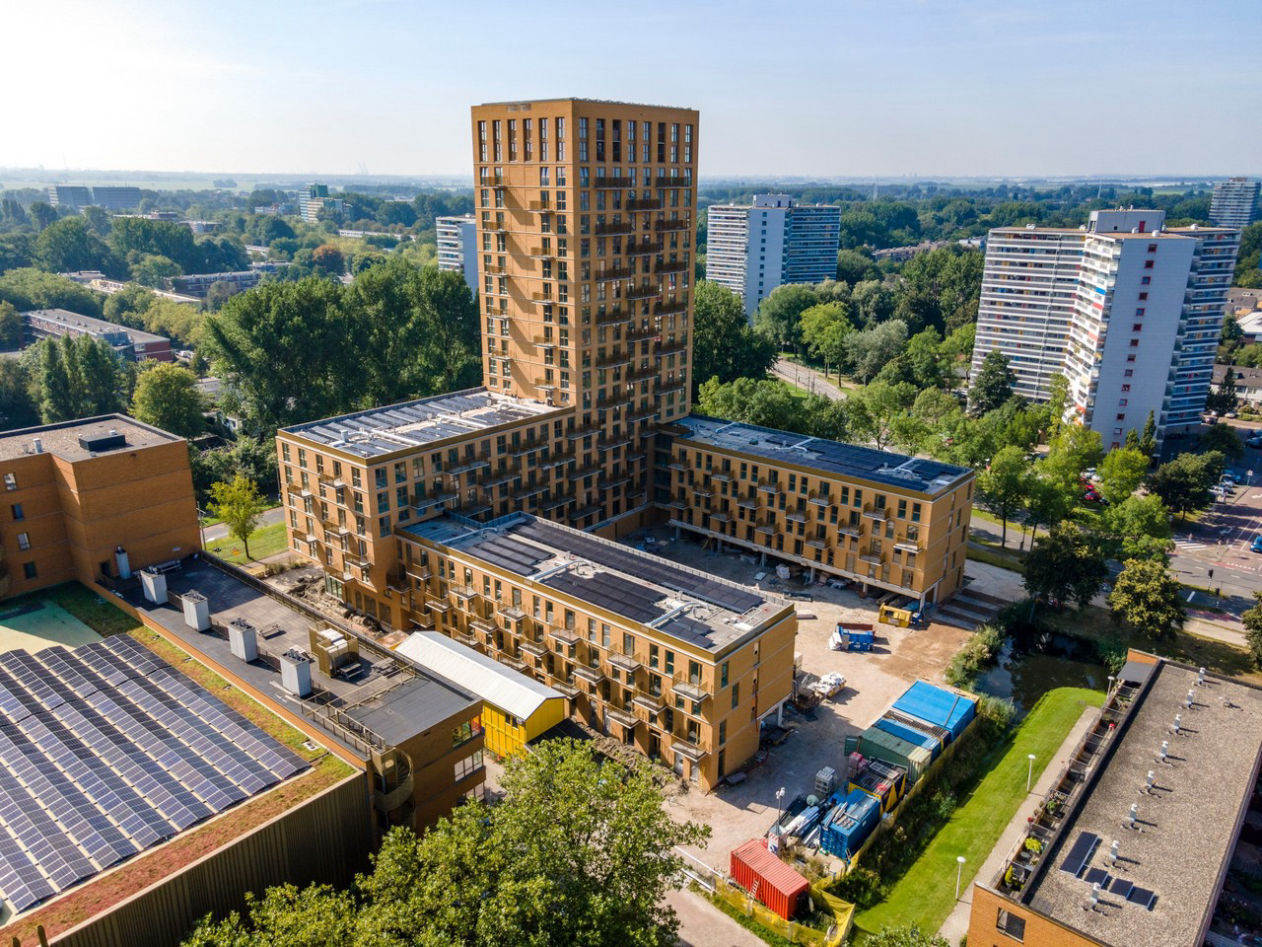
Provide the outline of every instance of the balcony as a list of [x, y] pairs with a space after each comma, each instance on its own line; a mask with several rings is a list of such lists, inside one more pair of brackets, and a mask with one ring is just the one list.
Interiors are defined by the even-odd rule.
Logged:
[[458, 600], [463, 604], [467, 605], [478, 597], [479, 593], [471, 586], [453, 586], [449, 591], [450, 595]]
[[654, 268], [654, 272], [660, 274], [664, 274], [680, 272], [684, 272], [690, 269], [692, 264], [687, 261], [666, 261], [658, 263]]
[[607, 222], [609, 223], [596, 224], [593, 229], [594, 235], [611, 235], [630, 234], [636, 230], [634, 223], [630, 222]]
[[483, 223], [482, 228], [485, 232], [506, 232], [508, 228], [506, 222], [493, 221]]
[[628, 673], [633, 674], [641, 668], [642, 664], [632, 656], [614, 653], [611, 653], [608, 657], [609, 663]]
[[525, 208], [526, 209], [532, 212], [546, 212], [551, 210], [549, 203], [541, 200], [533, 200], [526, 203]]
[[531, 259], [551, 260], [556, 258], [556, 252], [550, 247], [543, 247], [539, 246], [530, 248], [528, 255]]
[[635, 185], [632, 179], [628, 177], [596, 177], [592, 183], [593, 187], [599, 189], [618, 189], [635, 187]]
[[826, 538], [820, 537], [812, 537], [805, 540], [806, 545], [822, 550], [826, 550], [830, 547]]
[[687, 344], [686, 340], [680, 340], [660, 343], [655, 352], [655, 356], [663, 357], [686, 352], [687, 348]]
[[859, 556], [860, 560], [870, 564], [880, 565], [884, 562], [883, 557], [880, 551], [873, 551], [870, 547], [864, 549]]
[[755, 531], [768, 535], [773, 535], [775, 532], [775, 527], [774, 523], [765, 520], [756, 522]]
[[659, 176], [654, 180], [654, 186], [658, 188], [671, 187], [691, 187], [692, 182], [690, 177], [681, 177]]
[[663, 251], [665, 245], [661, 242], [651, 242], [649, 238], [646, 238], [638, 243], [633, 239], [628, 241], [624, 249], [625, 255], [652, 255]]
[[581, 692], [578, 688], [567, 682], [554, 681], [551, 686], [567, 698], [572, 699], [577, 697]]
[[662, 695], [642, 692], [632, 698], [632, 702], [638, 706], [649, 712], [650, 715], [654, 715], [664, 707], [664, 699]]
[[454, 476], [485, 467], [490, 467], [490, 460], [488, 454], [482, 454], [474, 457], [466, 457], [462, 459], [455, 465], [448, 468], [448, 473]]
[[686, 218], [677, 218], [673, 219], [661, 220], [654, 222], [654, 230], [660, 232], [678, 231], [689, 229], [692, 225], [690, 219]]
[[581, 666], [574, 667], [574, 675], [592, 685], [598, 685], [605, 680], [605, 675], [598, 667], [594, 668]]
[[759, 491], [767, 493], [774, 496], [780, 493], [780, 489], [779, 484], [775, 481], [760, 481], [757, 488]]
[[520, 672], [524, 672], [529, 669], [529, 665], [525, 662], [512, 656], [501, 653], [494, 656], [498, 661]]
[[524, 620], [527, 616], [525, 612], [520, 608], [516, 606], [509, 606], [500, 609], [500, 613], [505, 620], [513, 624], [516, 624]]
[[737, 500], [737, 506], [744, 509], [756, 511], [759, 507], [759, 503], [755, 497], [744, 497]]
[[641, 284], [630, 287], [624, 293], [625, 298], [629, 300], [640, 300], [652, 298], [661, 294], [661, 288], [654, 284]]
[[817, 505], [826, 507], [832, 504], [832, 502], [830, 494], [824, 493], [812, 493], [808, 498], [808, 502]]
[[793, 510], [789, 510], [784, 513], [786, 519], [794, 522], [803, 523], [803, 524], [807, 522], [807, 516], [805, 511]]
[[641, 718], [637, 716], [632, 712], [620, 709], [611, 704], [605, 707], [605, 713], [611, 719], [625, 727], [629, 728], [633, 728], [644, 722]]
[[888, 509], [884, 507], [878, 507], [872, 504], [865, 504], [863, 510], [863, 515], [880, 520], [886, 520], [890, 518], [890, 513]]
[[628, 211], [653, 211], [661, 209], [663, 205], [662, 201], [655, 198], [641, 198], [627, 200], [625, 206]]
[[494, 623], [478, 618], [469, 619], [468, 626], [475, 632], [487, 639], [492, 639], [498, 628]]
[[695, 702], [702, 702], [711, 695], [701, 687], [700, 679], [696, 678], [690, 679], [676, 679], [672, 685], [673, 692]]
[[860, 527], [857, 525], [842, 524], [837, 527], [837, 531], [842, 534], [856, 538], [860, 538], [862, 534]]
[[633, 383], [657, 377], [659, 373], [656, 366], [641, 366], [641, 367], [629, 369], [625, 377], [628, 383]]
[[636, 276], [636, 269], [632, 266], [624, 266], [622, 267], [612, 267], [601, 272], [594, 274], [593, 277], [596, 281], [606, 281], [630, 278]]
[[654, 325], [639, 325], [641, 326], [631, 325], [626, 331], [625, 336], [628, 341], [636, 341], [653, 338], [658, 335], [658, 330]]
[[695, 734], [684, 735], [680, 734], [672, 734], [671, 748], [694, 762], [699, 762], [709, 755], [709, 751], [700, 742], [699, 735]]
[[712, 490], [708, 487], [697, 484], [691, 484], [690, 489], [693, 494], [706, 498], [710, 498], [714, 495]]
[[553, 626], [548, 629], [548, 634], [553, 638], [563, 644], [569, 645], [576, 643], [579, 639], [579, 635], [574, 629], [557, 626]]
[[431, 578], [432, 574], [431, 570], [416, 563], [409, 563], [405, 566], [405, 570], [408, 575], [420, 581], [425, 582]]
[[520, 643], [520, 650], [536, 657], [543, 657], [549, 652], [544, 644], [537, 641], [525, 640]]
[[630, 321], [632, 314], [628, 311], [624, 310], [620, 307], [615, 307], [605, 312], [596, 314], [594, 322], [598, 325], [611, 325]]

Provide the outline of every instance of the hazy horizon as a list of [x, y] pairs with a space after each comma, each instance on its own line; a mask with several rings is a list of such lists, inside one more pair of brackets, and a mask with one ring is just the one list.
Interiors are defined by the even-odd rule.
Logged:
[[687, 6], [651, 0], [632, 8], [599, 8], [569, 0], [527, 10], [504, 3], [454, 7], [389, 0], [331, 0], [250, 5], [239, 0], [161, 4], [153, 0], [45, 0], [0, 15], [12, 41], [0, 66], [7, 89], [32, 90], [8, 97], [0, 168], [43, 170], [53, 179], [86, 171], [263, 177], [469, 177], [471, 165], [469, 107], [479, 102], [569, 95], [698, 107], [700, 175], [703, 180], [793, 177], [813, 180], [1195, 178], [1251, 173], [1262, 154], [1262, 129], [1254, 108], [1262, 96], [1262, 70], [1248, 65], [1247, 46], [1227, 43], [1262, 28], [1262, 3], [1222, 0], [1193, 5], [1170, 0], [1025, 4], [992, 0], [946, 5], [904, 0], [879, 4], [809, 0], [790, 6], [700, 0]]

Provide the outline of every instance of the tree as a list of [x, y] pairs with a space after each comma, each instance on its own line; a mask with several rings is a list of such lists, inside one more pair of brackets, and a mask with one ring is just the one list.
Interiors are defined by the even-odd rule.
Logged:
[[1223, 414], [1236, 411], [1239, 401], [1236, 385], [1236, 372], [1232, 366], [1227, 366], [1223, 376], [1223, 381], [1208, 393], [1206, 401], [1206, 409]]
[[142, 254], [135, 263], [130, 266], [130, 273], [133, 280], [143, 286], [149, 287], [160, 288], [165, 285], [167, 280], [173, 277], [182, 275], [183, 271], [180, 266], [168, 257], [157, 254]]
[[50, 224], [40, 233], [35, 245], [35, 253], [41, 267], [52, 272], [71, 272], [83, 270], [97, 270], [114, 271], [117, 263], [106, 244], [93, 234], [82, 217], [67, 217]]
[[908, 429], [900, 423], [911, 420], [909, 412], [917, 396], [915, 387], [905, 382], [894, 384], [877, 381], [851, 392], [846, 403], [855, 402], [856, 410], [861, 410], [864, 420], [861, 426], [877, 449], [884, 449], [901, 434], [905, 435]]
[[1150, 410], [1141, 434], [1139, 440], [1139, 448], [1144, 454], [1150, 458], [1154, 458], [1157, 451], [1155, 417], [1154, 412]]
[[799, 350], [801, 341], [800, 330], [800, 317], [804, 311], [817, 303], [818, 299], [814, 290], [809, 284], [785, 284], [775, 288], [760, 304], [755, 314], [754, 324], [757, 329], [775, 342], [779, 350]]
[[330, 275], [339, 275], [345, 271], [345, 259], [341, 251], [337, 246], [330, 244], [325, 244], [313, 250], [312, 262], [316, 268]]
[[1068, 404], [1069, 392], [1069, 385], [1068, 378], [1063, 374], [1056, 374], [1051, 379], [1049, 384], [1048, 417], [1047, 429], [1044, 433], [1046, 441], [1050, 444], [1059, 434], [1062, 428], [1065, 410]]
[[232, 481], [213, 484], [210, 489], [211, 499], [207, 509], [210, 515], [223, 521], [230, 533], [243, 543], [245, 554], [249, 557], [248, 538], [255, 530], [262, 514], [269, 507], [266, 499], [260, 494], [256, 482], [241, 474], [237, 474]]
[[1108, 599], [1113, 619], [1155, 639], [1173, 637], [1182, 626], [1185, 619], [1180, 583], [1176, 580], [1163, 560], [1145, 559], [1128, 559], [1116, 580]]
[[1206, 508], [1214, 501], [1210, 489], [1218, 480], [1223, 470], [1224, 458], [1221, 453], [1212, 452], [1205, 454], [1183, 453], [1157, 468], [1148, 479], [1149, 489], [1159, 497], [1166, 507], [1183, 518], [1186, 513]]
[[1016, 380], [1015, 374], [1009, 367], [1008, 358], [996, 349], [990, 352], [985, 356], [971, 387], [969, 394], [970, 412], [975, 416], [980, 416], [998, 408], [1011, 398]]
[[36, 387], [42, 421], [49, 423], [111, 413], [121, 410], [123, 375], [121, 360], [105, 340], [87, 336], [41, 340], [35, 351]]
[[1069, 424], [1061, 429], [1060, 433], [1050, 446], [1048, 457], [1053, 463], [1059, 463], [1067, 476], [1071, 473], [1075, 480], [1086, 470], [1100, 465], [1104, 455], [1101, 435], [1096, 430], [1077, 424]]
[[845, 337], [854, 330], [847, 315], [847, 307], [839, 302], [817, 304], [805, 310], [800, 317], [802, 339], [811, 355], [823, 362], [826, 377], [831, 366], [838, 366], [843, 356]]
[[369, 872], [359, 876], [350, 891], [340, 892], [324, 886], [274, 888], [250, 902], [245, 916], [235, 913], [223, 920], [204, 919], [184, 946], [276, 947], [411, 947], [498, 947], [502, 945], [586, 945], [592, 947], [665, 947], [676, 944], [678, 921], [664, 900], [683, 866], [675, 846], [704, 842], [709, 828], [675, 821], [666, 812], [649, 763], [601, 762], [589, 746], [573, 741], [550, 741], [533, 753], [506, 763], [503, 800], [493, 808], [477, 801], [463, 805], [420, 837], [404, 827], [388, 832]]
[[158, 363], [139, 374], [132, 402], [132, 414], [139, 420], [177, 435], [190, 438], [205, 430], [204, 405], [197, 387], [197, 378], [191, 371], [170, 363]]
[[1026, 526], [1035, 533], [1041, 527], [1051, 528], [1069, 518], [1081, 497], [1081, 493], [1076, 484], [1067, 487], [1063, 482], [1045, 473], [1041, 463], [1037, 463], [1027, 479], [1025, 490]]
[[41, 422], [38, 407], [31, 396], [29, 373], [24, 363], [16, 359], [0, 359], [0, 430], [9, 430], [33, 426]]
[[775, 344], [764, 335], [755, 332], [750, 325], [738, 296], [721, 284], [703, 280], [698, 283], [694, 294], [693, 361], [693, 377], [694, 393], [701, 383], [716, 376], [722, 384], [743, 377], [762, 378], [775, 360]]
[[45, 201], [36, 201], [30, 205], [28, 212], [37, 231], [42, 231], [57, 221], [58, 217], [56, 209]]
[[893, 319], [870, 328], [848, 334], [843, 341], [845, 360], [851, 375], [858, 381], [864, 384], [868, 383], [881, 371], [883, 367], [901, 354], [907, 342], [907, 327], [901, 320]]
[[743, 378], [727, 384], [721, 384], [714, 377], [700, 386], [696, 409], [702, 414], [780, 429], [801, 430], [805, 425], [806, 419], [801, 400], [796, 396], [790, 386], [780, 380]]
[[864, 280], [880, 278], [880, 272], [870, 255], [859, 250], [851, 249], [843, 249], [838, 252], [837, 265], [837, 279], [852, 286]]
[[1110, 503], [1118, 503], [1131, 496], [1143, 481], [1149, 462], [1147, 456], [1137, 450], [1126, 448], [1115, 448], [1106, 455], [1100, 465], [1099, 474], [1099, 489], [1102, 496]]
[[1025, 586], [1032, 598], [1055, 605], [1074, 603], [1080, 608], [1085, 606], [1101, 588], [1108, 575], [1106, 560], [1099, 546], [1071, 524], [1061, 524], [1052, 528], [1049, 533], [1036, 539], [1025, 563]]
[[1006, 545], [1006, 533], [1008, 520], [1022, 508], [1027, 496], [1027, 485], [1029, 466], [1020, 447], [1008, 446], [998, 451], [993, 458], [989, 467], [977, 477], [977, 500], [980, 505], [1002, 519], [1001, 545]]
[[949, 941], [944, 937], [930, 933], [923, 932], [917, 925], [913, 924], [907, 927], [885, 928], [864, 940], [867, 947], [950, 947]]
[[1103, 533], [1109, 540], [1111, 556], [1120, 559], [1165, 559], [1172, 535], [1170, 511], [1158, 496], [1151, 494], [1144, 496], [1130, 495], [1102, 510], [1100, 521]]
[[24, 326], [22, 318], [16, 308], [10, 303], [6, 301], [0, 301], [0, 350], [7, 351], [15, 351], [21, 348], [24, 335]]
[[1244, 445], [1238, 434], [1230, 427], [1224, 424], [1210, 426], [1200, 437], [1199, 448], [1204, 451], [1217, 451], [1230, 460], [1240, 461], [1244, 456]]
[[1245, 630], [1246, 641], [1256, 667], [1262, 668], [1262, 590], [1256, 590], [1252, 593], [1256, 603], [1253, 607], [1243, 612], [1241, 617]]

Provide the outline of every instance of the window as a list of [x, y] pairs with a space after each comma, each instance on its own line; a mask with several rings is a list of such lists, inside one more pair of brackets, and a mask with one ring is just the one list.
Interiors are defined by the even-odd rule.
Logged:
[[1141, 279], [1141, 285], [1149, 285], [1151, 282], [1151, 276], [1143, 276]]
[[452, 746], [457, 747], [482, 733], [482, 729], [479, 723], [476, 721], [467, 721], [452, 730]]
[[732, 684], [732, 690], [731, 707], [734, 709], [738, 707], [739, 703], [739, 682]]
[[1144, 264], [1144, 269], [1150, 269], [1154, 268], [1154, 260], [1146, 260]]
[[1138, 294], [1138, 298], [1140, 301], [1144, 301], [1148, 299], [1148, 292], [1141, 292]]
[[1133, 348], [1137, 348], [1139, 344], [1139, 339], [1130, 339], [1129, 347]]
[[21, 503], [11, 504], [11, 511], [13, 520], [20, 521], [24, 519], [24, 512]]
[[1125, 420], [1125, 413], [1118, 413], [1116, 416], [1116, 420], [1121, 421]]
[[720, 721], [718, 733], [718, 744], [721, 746], [725, 744], [726, 740], [726, 721]]
[[1023, 942], [1025, 930], [1025, 919], [1015, 916], [1005, 909], [1000, 908], [998, 912], [996, 927], [1002, 933], [1019, 942]]
[[470, 756], [461, 760], [457, 761], [454, 767], [454, 776], [456, 783], [472, 775], [483, 768], [483, 751], [479, 749]]
[[1142, 323], [1134, 323], [1132, 330], [1134, 332], [1141, 332], [1143, 327]]
[[1145, 307], [1138, 307], [1135, 312], [1136, 317], [1143, 317], [1145, 314]]
[[29, 534], [25, 532], [20, 532], [17, 537], [20, 550], [29, 550], [31, 545], [29, 538]]
[[32, 579], [36, 578], [37, 574], [36, 564], [33, 562], [27, 562], [23, 564], [24, 577], [27, 579]]
[[729, 669], [729, 662], [726, 661], [722, 663], [720, 670], [720, 688], [724, 688], [728, 685]]
[[1157, 244], [1153, 244], [1149, 244], [1147, 248], [1148, 253], [1157, 253]]
[[5, 489], [11, 491], [17, 489], [17, 483], [15, 475], [12, 473], [6, 473], [4, 476]]

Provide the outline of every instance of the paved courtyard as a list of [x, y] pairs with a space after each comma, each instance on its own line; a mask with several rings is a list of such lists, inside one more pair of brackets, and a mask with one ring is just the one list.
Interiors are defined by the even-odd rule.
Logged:
[[[842, 653], [830, 651], [827, 639], [839, 620], [876, 624], [876, 599], [863, 599], [854, 591], [790, 582], [772, 588], [767, 580], [775, 573], [758, 566], [753, 557], [732, 551], [716, 555], [689, 538], [655, 543], [658, 554], [746, 585], [760, 585], [769, 592], [808, 591], [813, 601], [796, 600], [800, 628], [796, 647], [804, 673], [817, 677], [834, 670], [846, 676], [847, 686], [834, 699], [824, 701], [808, 716], [786, 711], [785, 722], [795, 730], [782, 745], [771, 748], [766, 760], [750, 769], [744, 783], [704, 794], [694, 787], [667, 802], [672, 816], [711, 825], [712, 836], [706, 849], [689, 852], [716, 869], [727, 870], [729, 852], [741, 843], [764, 834], [776, 817], [776, 789], [785, 788], [784, 802], [812, 791], [816, 772], [828, 765], [844, 775], [844, 739], [872, 724], [912, 682], [920, 678], [941, 682], [944, 667], [970, 634], [956, 627], [931, 623], [928, 628], [912, 630], [877, 624], [876, 646], [871, 653]], [[672, 531], [663, 528], [652, 531], [656, 539], [668, 540]], [[759, 583], [754, 576], [766, 570], [768, 575]]]

